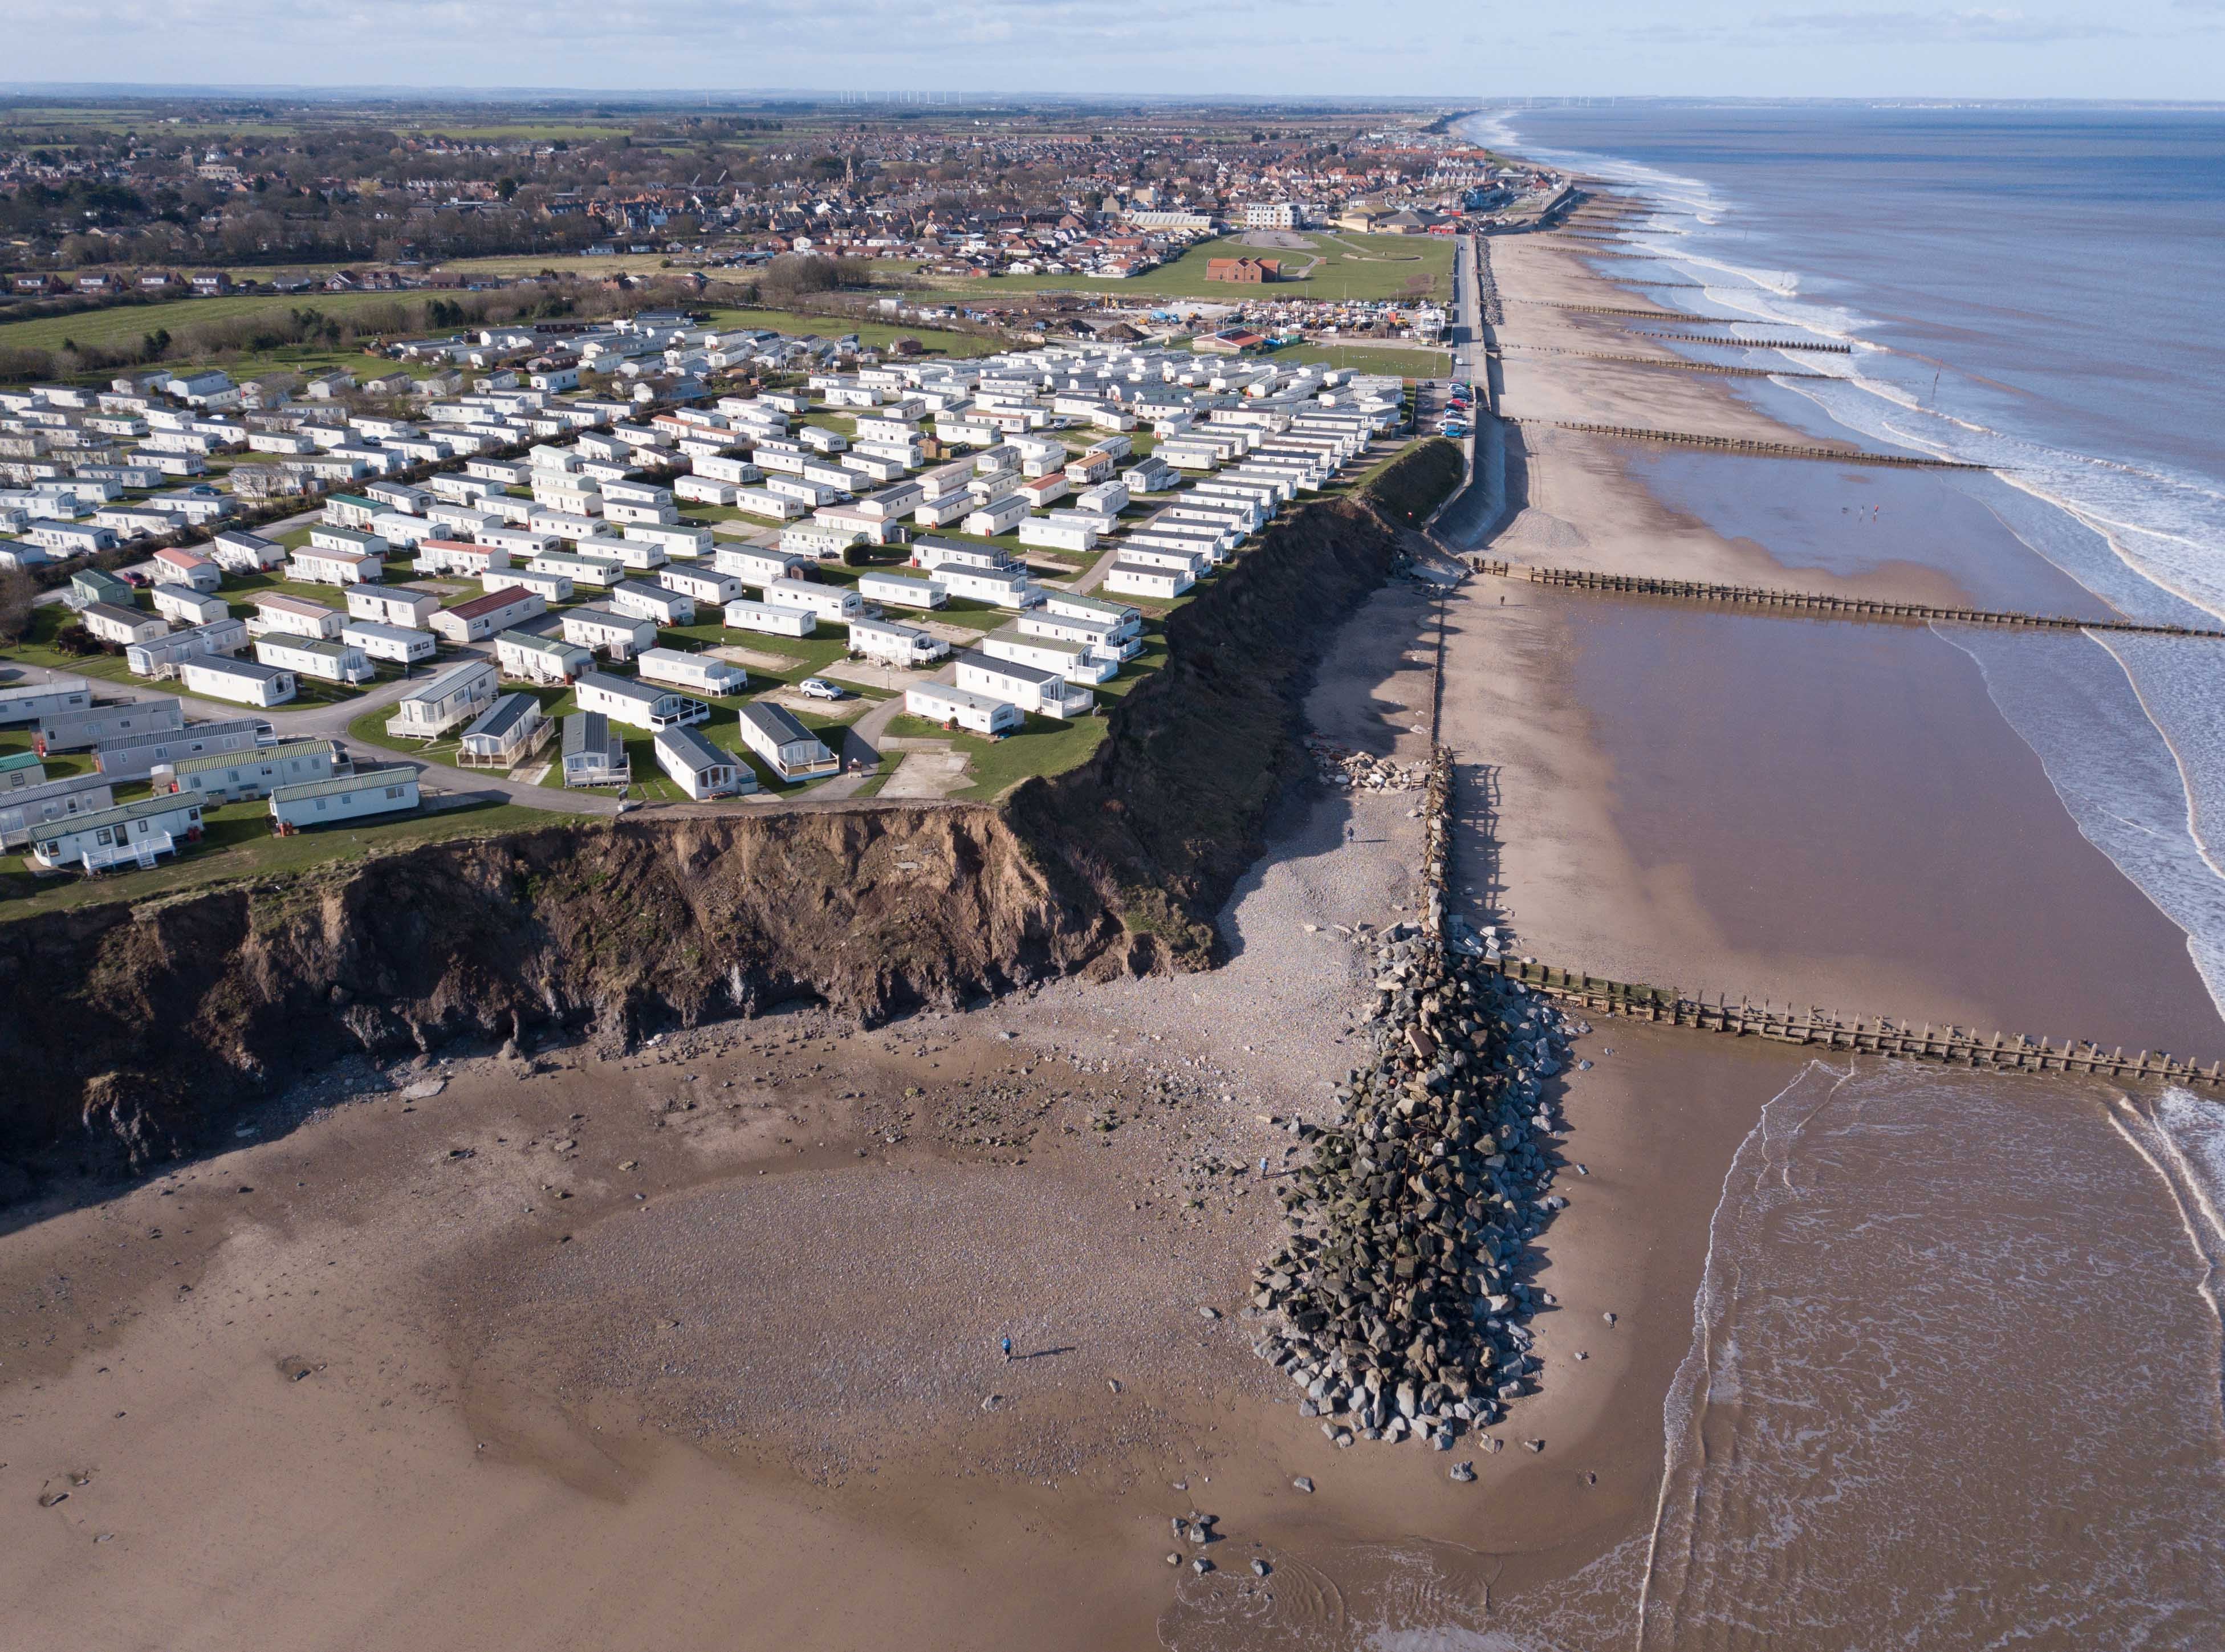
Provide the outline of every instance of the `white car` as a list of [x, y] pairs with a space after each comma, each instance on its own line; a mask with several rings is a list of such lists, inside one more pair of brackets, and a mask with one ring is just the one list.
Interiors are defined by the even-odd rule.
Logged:
[[838, 700], [844, 697], [845, 691], [839, 687], [822, 679], [814, 677], [802, 680], [798, 685], [798, 689], [805, 697], [820, 699]]

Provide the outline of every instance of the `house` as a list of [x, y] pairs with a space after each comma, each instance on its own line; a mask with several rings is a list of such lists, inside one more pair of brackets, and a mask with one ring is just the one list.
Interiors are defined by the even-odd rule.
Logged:
[[0, 793], [0, 850], [17, 850], [28, 844], [48, 822], [114, 807], [113, 785], [108, 777], [96, 773], [75, 775]]
[[613, 661], [624, 661], [656, 644], [657, 625], [651, 620], [600, 605], [588, 605], [564, 611], [561, 617], [561, 634], [565, 641], [593, 652], [606, 652]]
[[97, 770], [104, 778], [116, 782], [149, 778], [155, 769], [191, 756], [251, 749], [270, 735], [271, 725], [263, 719], [239, 718], [189, 724], [177, 729], [154, 731], [126, 736], [98, 747], [92, 754]]
[[1100, 588], [1112, 592], [1165, 601], [1175, 600], [1190, 589], [1195, 583], [1194, 573], [1188, 566], [1157, 566], [1125, 559], [1115, 561], [1106, 573]]
[[29, 858], [48, 870], [70, 869], [94, 872], [124, 864], [151, 869], [158, 854], [175, 853], [180, 838], [198, 838], [201, 831], [202, 807], [200, 801], [176, 795], [161, 795], [79, 815], [64, 822], [48, 822], [34, 840]]
[[384, 726], [387, 735], [430, 740], [475, 716], [497, 698], [498, 675], [496, 665], [483, 660], [472, 660], [453, 666], [404, 696]]
[[260, 745], [246, 750], [190, 756], [176, 761], [167, 786], [157, 778], [156, 791], [193, 795], [210, 806], [263, 797], [281, 785], [327, 778], [346, 767], [346, 759], [330, 739], [312, 738]]
[[961, 728], [994, 738], [1020, 729], [1024, 725], [1024, 716], [1017, 705], [966, 689], [941, 684], [922, 684], [906, 688], [906, 713], [950, 727]]
[[659, 766], [692, 800], [701, 801], [758, 790], [756, 775], [735, 753], [719, 748], [692, 727], [673, 725], [658, 730], [652, 744]]
[[563, 782], [566, 788], [627, 785], [631, 777], [630, 759], [622, 737], [612, 727], [608, 716], [600, 712], [580, 712], [563, 718], [561, 758]]
[[292, 700], [298, 689], [294, 672], [257, 661], [235, 660], [220, 656], [203, 656], [180, 662], [179, 679], [187, 692], [254, 706], [272, 706]]
[[1208, 259], [1205, 278], [1208, 281], [1245, 284], [1272, 283], [1281, 279], [1281, 261], [1246, 256], [1213, 258]]
[[255, 596], [250, 599], [257, 615], [247, 623], [250, 636], [287, 635], [331, 639], [338, 637], [345, 616], [326, 604], [282, 592]]
[[707, 654], [651, 647], [641, 652], [637, 662], [637, 672], [641, 680], [715, 696], [726, 696], [745, 692], [748, 676], [744, 668]]
[[738, 599], [726, 604], [723, 611], [724, 624], [732, 629], [799, 637], [813, 634], [817, 627], [817, 614], [808, 609]]
[[694, 597], [660, 585], [653, 585], [639, 580], [625, 580], [612, 588], [610, 604], [616, 611], [651, 621], [657, 626], [677, 626], [692, 624], [696, 611]]
[[[327, 583], [339, 585], [381, 580], [384, 573], [383, 554], [302, 547], [294, 553], [288, 572], [288, 578], [301, 583]], [[382, 545], [385, 543], [369, 535], [358, 535], [368, 542]], [[345, 531], [319, 529], [314, 532]]]
[[600, 712], [616, 722], [654, 731], [674, 725], [700, 723], [708, 720], [712, 707], [703, 702], [653, 685], [589, 669], [580, 675], [575, 685], [575, 698], [580, 710]]
[[79, 611], [79, 621], [95, 638], [119, 648], [166, 635], [169, 623], [159, 615], [105, 602], [90, 604]]
[[529, 693], [512, 693], [502, 695], [479, 714], [460, 737], [458, 762], [461, 765], [511, 767], [536, 751], [548, 738], [554, 725], [546, 719], [540, 701]]
[[497, 657], [503, 676], [550, 685], [571, 681], [592, 667], [593, 655], [586, 649], [555, 636], [542, 636], [516, 630], [502, 630], [495, 638]]
[[445, 609], [437, 609], [426, 617], [426, 628], [454, 643], [480, 642], [547, 612], [547, 603], [540, 593], [514, 586], [508, 586]]
[[839, 773], [840, 763], [824, 744], [787, 710], [776, 705], [760, 701], [742, 706], [738, 713], [741, 738], [783, 782], [794, 782]]
[[434, 658], [437, 652], [437, 638], [429, 631], [368, 620], [351, 619], [343, 624], [339, 642], [359, 649], [369, 660], [384, 660], [408, 665]]
[[816, 584], [793, 578], [773, 581], [764, 589], [766, 605], [803, 609], [815, 614], [822, 621], [845, 622], [865, 615], [865, 602], [853, 588]]
[[270, 794], [269, 807], [271, 817], [282, 832], [289, 833], [314, 826], [409, 811], [420, 806], [419, 771], [406, 765], [394, 765], [278, 788]]
[[889, 621], [858, 617], [850, 621], [848, 643], [851, 655], [903, 668], [921, 668], [948, 655], [949, 644], [925, 631]]
[[371, 681], [376, 673], [363, 649], [342, 641], [267, 634], [254, 643], [257, 663], [293, 672], [297, 675], [349, 686]]
[[248, 573], [263, 572], [280, 566], [287, 559], [288, 553], [283, 546], [253, 534], [238, 530], [227, 530], [217, 535], [208, 546], [208, 556], [224, 571]]
[[956, 686], [1014, 703], [1024, 710], [1066, 719], [1087, 712], [1095, 702], [1088, 687], [1068, 681], [1062, 674], [1011, 660], [999, 659], [982, 652], [965, 651], [957, 657]]

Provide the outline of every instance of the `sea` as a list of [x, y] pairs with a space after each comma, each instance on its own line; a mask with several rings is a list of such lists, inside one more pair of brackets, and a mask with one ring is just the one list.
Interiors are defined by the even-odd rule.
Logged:
[[[2225, 1097], [1817, 1064], [1770, 1103], [1726, 1171], [1686, 1356], [1664, 1408], [1662, 1488], [1652, 1522], [1563, 1586], [1459, 1624], [1385, 1620], [1379, 1647], [2219, 1648], [2225, 1645], [2225, 1349], [2216, 1269], [2225, 1255]], [[2225, 109], [1607, 103], [1500, 109], [1467, 123], [1473, 137], [1601, 180], [1645, 206], [1595, 270], [1754, 345], [1689, 347], [1695, 358], [1817, 373], [1742, 383], [1768, 413], [1809, 433], [1993, 467], [1939, 478], [1954, 509], [1982, 511], [2046, 564], [2130, 617], [2225, 626]], [[2077, 828], [2178, 927], [2214, 1001], [2225, 1010], [2225, 642], [2089, 635], [2044, 636], [1940, 630], [1974, 660], [2004, 721], [2032, 748]], [[1850, 355], [1778, 350], [1765, 340], [1848, 345]]]

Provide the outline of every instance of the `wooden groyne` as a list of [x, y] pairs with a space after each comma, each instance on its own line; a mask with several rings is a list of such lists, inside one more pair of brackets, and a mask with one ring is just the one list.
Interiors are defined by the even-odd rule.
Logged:
[[1634, 332], [1630, 336], [1658, 339], [1689, 344], [1850, 355], [1854, 353], [1852, 345], [1835, 343], [1814, 343], [1775, 339], [1753, 339], [1716, 335], [1688, 335], [1652, 332]]
[[1692, 602], [1760, 607], [1779, 611], [1828, 614], [1836, 617], [2014, 627], [2225, 639], [2225, 630], [2143, 623], [2122, 619], [2091, 619], [1892, 602], [1829, 594], [1745, 587], [1567, 568], [1530, 566], [1477, 559], [1470, 566], [1480, 573], [1552, 586], [1666, 598]]
[[1657, 322], [1674, 322], [1699, 319], [1681, 316], [1677, 313], [1656, 309], [1649, 310], [1632, 307], [1518, 299], [1510, 301], [1519, 304], [1554, 308], [1566, 312], [1634, 318]]
[[1922, 456], [1879, 453], [1699, 434], [1563, 421], [1542, 421], [1506, 416], [1506, 421], [1631, 440], [1658, 441], [1766, 456], [1903, 467], [1979, 471], [1994, 468], [1972, 463]]
[[1550, 353], [1575, 358], [1721, 375], [1775, 378], [1827, 379], [1830, 375], [1797, 370], [1749, 366], [1686, 360], [1683, 358], [1645, 356], [1632, 353], [1588, 351], [1563, 347], [1509, 343], [1499, 348], [1533, 353]]
[[2087, 1041], [2066, 1041], [2059, 1046], [1996, 1033], [1987, 1038], [1959, 1027], [1933, 1028], [1884, 1017], [1848, 1022], [1816, 1011], [1689, 999], [1671, 990], [1622, 983], [1519, 959], [1486, 960], [1486, 967], [1585, 1011], [1803, 1047], [1930, 1062], [1972, 1070], [2038, 1073], [2066, 1073], [2215, 1087], [2225, 1085], [2225, 1060], [2205, 1068], [2161, 1052], [2140, 1051], [2135, 1057]]

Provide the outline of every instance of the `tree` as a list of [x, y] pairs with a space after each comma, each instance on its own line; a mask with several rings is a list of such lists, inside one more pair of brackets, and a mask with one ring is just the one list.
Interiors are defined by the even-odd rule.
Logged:
[[0, 642], [19, 642], [30, 632], [36, 586], [30, 575], [20, 568], [0, 569]]

